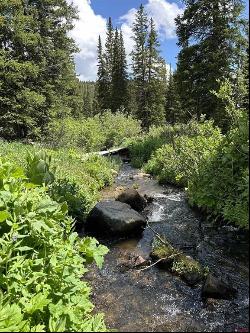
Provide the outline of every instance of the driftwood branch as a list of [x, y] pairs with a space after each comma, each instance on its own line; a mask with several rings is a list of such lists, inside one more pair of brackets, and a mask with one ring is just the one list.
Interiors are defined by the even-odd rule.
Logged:
[[160, 262], [167, 259], [172, 259], [181, 254], [181, 252], [176, 252], [178, 253], [175, 253], [167, 257], [161, 258], [152, 264], [144, 268], [137, 270], [139, 271], [143, 271], [152, 267], [156, 265]]
[[164, 245], [169, 245], [169, 243], [165, 240], [163, 240], [159, 233], [158, 233], [150, 226], [148, 222], [147, 223], [147, 228], [149, 228], [156, 236]]

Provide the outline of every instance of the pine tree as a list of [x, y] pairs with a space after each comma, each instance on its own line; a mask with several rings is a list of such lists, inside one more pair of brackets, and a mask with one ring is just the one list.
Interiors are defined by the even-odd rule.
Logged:
[[167, 84], [166, 95], [166, 108], [165, 106], [166, 112], [166, 120], [168, 123], [175, 124], [176, 122], [180, 122], [183, 120], [182, 117], [181, 107], [177, 90], [176, 83], [176, 79], [174, 74], [172, 70], [170, 65], [170, 71]]
[[165, 62], [160, 55], [158, 38], [153, 19], [150, 20], [150, 24], [148, 24], [148, 19], [143, 6], [141, 5], [136, 15], [136, 18], [133, 27], [135, 47], [132, 53], [133, 69], [133, 80], [134, 92], [136, 100], [136, 107], [135, 114], [142, 122], [143, 127], [148, 128], [153, 124], [158, 125], [164, 123], [165, 119], [165, 100], [166, 78], [166, 66]]
[[125, 49], [123, 35], [122, 31], [120, 31], [119, 41], [120, 43], [120, 82], [121, 100], [121, 104], [125, 109], [126, 110], [127, 109], [128, 101], [128, 69], [127, 64], [126, 51]]
[[208, 118], [214, 118], [217, 124], [225, 128], [227, 126], [222, 104], [211, 91], [218, 91], [220, 84], [219, 80], [229, 78], [233, 83], [234, 77], [234, 73], [241, 64], [242, 50], [241, 46], [244, 41], [241, 27], [242, 21], [240, 17], [243, 7], [241, 0], [185, 0], [186, 8], [183, 15], [178, 17], [176, 21], [177, 25], [177, 33], [181, 50], [178, 56], [177, 76], [178, 87], [183, 108], [185, 109], [187, 118], [189, 117], [188, 112], [200, 119], [201, 114], [206, 114]]
[[132, 38], [134, 39], [135, 45], [134, 49], [131, 54], [132, 56], [132, 60], [133, 78], [136, 100], [136, 114], [138, 118], [142, 120], [142, 126], [147, 127], [149, 123], [148, 114], [146, 107], [146, 101], [147, 79], [147, 49], [148, 27], [148, 19], [145, 13], [143, 5], [141, 5], [138, 11], [137, 10], [135, 21], [132, 29], [134, 34]]
[[105, 47], [104, 57], [106, 73], [107, 77], [108, 88], [106, 92], [106, 107], [107, 109], [111, 109], [112, 99], [112, 81], [113, 63], [114, 43], [114, 37], [115, 39], [114, 33], [115, 35], [111, 17], [109, 17], [107, 24], [107, 29]]
[[44, 2], [40, 0], [30, 2], [2, 0], [0, 4], [0, 77], [1, 81], [0, 90], [0, 135], [8, 139], [17, 138], [36, 137], [44, 133], [50, 120], [58, 116], [71, 113], [75, 106], [79, 107], [80, 102], [76, 93], [76, 78], [74, 70], [73, 54], [76, 50], [73, 40], [67, 35], [72, 27], [72, 23], [76, 16], [76, 10], [64, 0], [53, 0]]
[[146, 128], [153, 124], [156, 125], [160, 125], [164, 123], [165, 119], [165, 108], [166, 70], [166, 66], [165, 62], [161, 56], [159, 49], [160, 45], [154, 23], [153, 19], [151, 18], [148, 38], [147, 45], [147, 89], [146, 98], [147, 108], [146, 106], [147, 114], [147, 119]]
[[116, 28], [113, 47], [113, 55], [112, 78], [112, 85], [111, 104], [111, 108], [114, 113], [119, 109], [126, 108], [127, 100], [127, 79], [128, 81], [127, 73], [127, 69], [126, 54], [124, 46], [123, 37], [122, 32], [119, 33], [118, 29]]
[[99, 35], [98, 46], [98, 62], [97, 83], [97, 90], [98, 110], [101, 112], [109, 107], [108, 103], [107, 102], [107, 96], [109, 93], [109, 83], [104, 56], [103, 51], [101, 38]]
[[81, 98], [83, 105], [83, 106], [80, 112], [76, 116], [75, 114], [75, 118], [87, 117], [91, 117], [94, 113], [95, 95], [96, 86], [95, 82], [87, 81], [88, 82], [79, 81], [78, 79], [78, 87], [77, 89], [78, 93]]

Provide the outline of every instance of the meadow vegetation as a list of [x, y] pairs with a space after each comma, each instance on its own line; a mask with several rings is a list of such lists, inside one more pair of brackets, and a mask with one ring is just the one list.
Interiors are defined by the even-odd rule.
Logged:
[[120, 112], [113, 114], [109, 110], [103, 114], [99, 114], [89, 118], [75, 119], [71, 117], [51, 122], [49, 126], [48, 133], [46, 133], [45, 142], [53, 147], [59, 147], [79, 149], [80, 151], [89, 152], [105, 150], [114, 147], [119, 147], [126, 144], [126, 141], [131, 138], [138, 136], [141, 132], [140, 121], [135, 119], [130, 115], [125, 115]]
[[[86, 183], [83, 193], [80, 185], [66, 178], [60, 180], [53, 172], [52, 159], [44, 151], [35, 155], [28, 154], [26, 166], [21, 167], [9, 160], [9, 157], [0, 157], [0, 271], [1, 275], [0, 284], [0, 331], [38, 332], [85, 331], [106, 331], [102, 315], [92, 315], [93, 306], [89, 298], [91, 290], [89, 286], [82, 278], [87, 271], [86, 265], [94, 261], [100, 268], [103, 262], [103, 256], [109, 251], [106, 247], [101, 245], [93, 238], [87, 237], [80, 239], [74, 228], [76, 222], [77, 214], [84, 213], [89, 209], [86, 200], [90, 205], [94, 203], [84, 196], [85, 193], [91, 192]], [[94, 167], [85, 171], [85, 176], [93, 177], [90, 183], [95, 184], [96, 171], [101, 164], [101, 160], [96, 159], [91, 163], [97, 166], [93, 174], [89, 174]], [[94, 192], [106, 182], [111, 181], [111, 175], [96, 185]], [[8, 144], [1, 143], [2, 148], [5, 145], [12, 148], [13, 157], [15, 149]], [[102, 166], [106, 168], [108, 163], [106, 160]], [[16, 150], [16, 154], [21, 152]]]

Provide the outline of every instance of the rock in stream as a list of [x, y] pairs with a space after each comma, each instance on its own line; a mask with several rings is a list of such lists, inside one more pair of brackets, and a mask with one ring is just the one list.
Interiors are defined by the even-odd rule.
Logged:
[[89, 215], [86, 222], [86, 228], [94, 233], [110, 236], [111, 235], [128, 235], [132, 236], [137, 233], [142, 232], [146, 224], [145, 218], [136, 211], [131, 208], [128, 204], [117, 201], [111, 200], [103, 200], [96, 204], [96, 205], [92, 210]]

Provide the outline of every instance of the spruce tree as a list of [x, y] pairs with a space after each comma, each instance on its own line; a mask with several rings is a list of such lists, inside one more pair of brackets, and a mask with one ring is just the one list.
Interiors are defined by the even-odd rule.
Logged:
[[74, 108], [79, 106], [80, 101], [76, 93], [77, 82], [74, 70], [73, 54], [76, 50], [73, 40], [68, 36], [68, 32], [73, 28], [73, 21], [76, 17], [76, 10], [64, 0], [38, 1], [14, 1], [2, 0], [0, 4], [1, 21], [0, 26], [0, 76], [1, 81], [0, 90], [0, 135], [8, 139], [17, 138], [36, 137], [45, 133], [48, 124], [51, 119], [71, 113]]
[[109, 105], [107, 102], [107, 96], [109, 93], [109, 83], [104, 56], [103, 51], [101, 38], [99, 35], [98, 46], [98, 62], [97, 83], [97, 92], [98, 110], [101, 112], [109, 107]]
[[176, 122], [180, 122], [183, 120], [182, 117], [181, 107], [178, 94], [176, 83], [176, 79], [174, 74], [172, 71], [171, 66], [167, 84], [166, 95], [166, 120], [168, 123], [175, 124]]
[[122, 32], [119, 33], [118, 29], [116, 28], [113, 46], [113, 50], [112, 83], [111, 106], [112, 111], [115, 112], [119, 109], [126, 108], [127, 100], [127, 79], [128, 81], [127, 73], [127, 69], [126, 54], [124, 45]]
[[224, 128], [228, 127], [222, 104], [212, 91], [218, 91], [220, 84], [219, 80], [228, 78], [233, 83], [235, 76], [235, 72], [241, 63], [242, 51], [242, 43], [244, 43], [244, 38], [242, 34], [242, 21], [240, 17], [243, 7], [242, 0], [184, 0], [186, 7], [183, 15], [179, 16], [176, 21], [177, 25], [177, 33], [181, 50], [178, 56], [177, 76], [178, 87], [183, 108], [186, 110], [186, 116], [188, 119], [190, 114], [200, 119], [201, 114], [206, 114], [208, 118], [214, 118], [217, 124]]
[[165, 106], [166, 72], [166, 63], [160, 55], [158, 38], [153, 19], [150, 20], [150, 24], [148, 23], [148, 19], [143, 6], [141, 5], [136, 15], [136, 18], [133, 27], [135, 46], [132, 53], [133, 69], [133, 80], [134, 92], [136, 100], [136, 108], [135, 112], [137, 117], [142, 121], [142, 126], [148, 128], [153, 124], [158, 125], [164, 123], [165, 119]]
[[160, 55], [159, 49], [160, 45], [154, 23], [153, 19], [151, 17], [150, 23], [148, 39], [147, 44], [147, 78], [146, 109], [147, 119], [146, 128], [153, 124], [156, 125], [160, 125], [164, 123], [165, 119], [165, 105], [166, 83], [166, 65], [164, 59]]
[[136, 100], [136, 110], [135, 112], [138, 118], [142, 120], [142, 125], [146, 128], [149, 124], [149, 120], [147, 107], [146, 103], [147, 81], [147, 50], [148, 28], [148, 19], [143, 6], [142, 4], [137, 12], [135, 21], [132, 29], [134, 34], [132, 38], [133, 38], [135, 44], [134, 49], [131, 54], [132, 56], [133, 81], [134, 85]]
[[120, 85], [121, 99], [121, 104], [127, 111], [128, 99], [128, 70], [127, 61], [126, 52], [124, 44], [123, 34], [121, 30], [120, 32], [119, 40], [120, 44], [120, 82], [119, 87]]
[[113, 64], [114, 42], [115, 34], [113, 26], [111, 17], [109, 17], [107, 24], [106, 40], [105, 45], [104, 59], [105, 63], [105, 67], [106, 71], [108, 88], [106, 92], [106, 108], [111, 109], [112, 99], [112, 80]]

